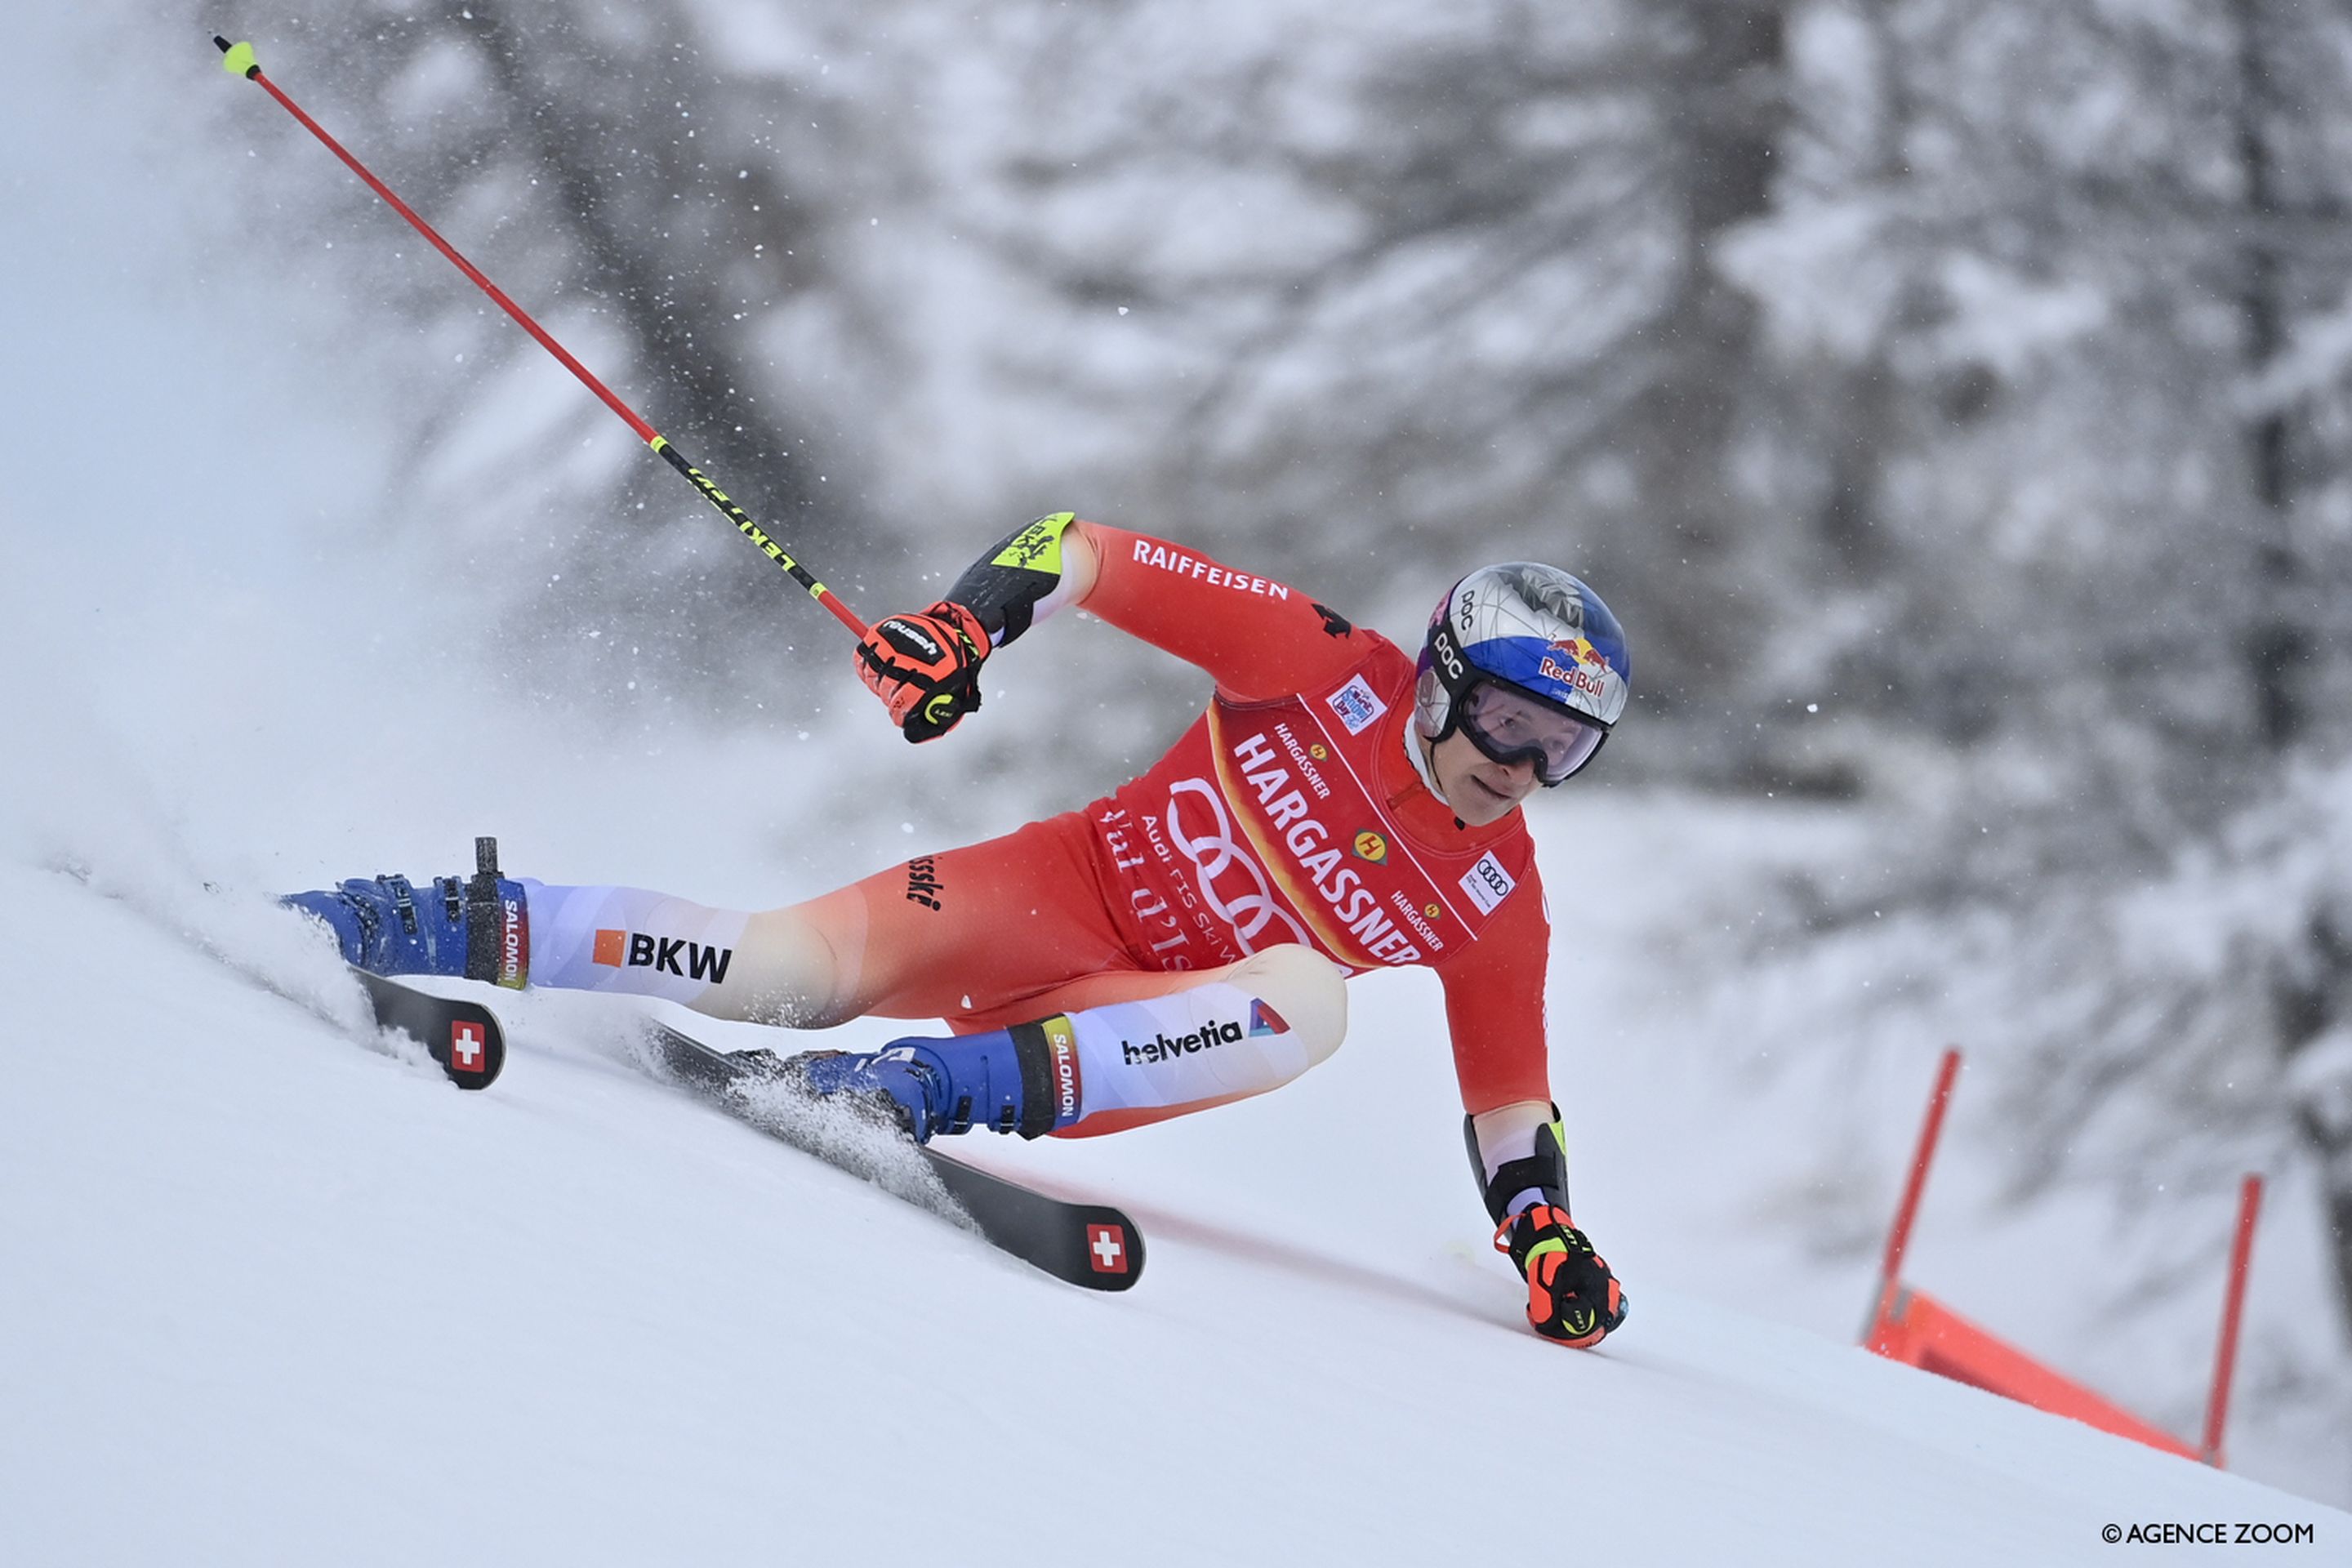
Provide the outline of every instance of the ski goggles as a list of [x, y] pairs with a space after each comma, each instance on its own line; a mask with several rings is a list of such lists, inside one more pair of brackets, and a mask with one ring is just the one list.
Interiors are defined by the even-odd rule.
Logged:
[[1486, 757], [1501, 764], [1532, 762], [1538, 781], [1548, 787], [1561, 784], [1589, 763], [1609, 733], [1598, 723], [1514, 689], [1480, 679], [1457, 699], [1458, 726]]

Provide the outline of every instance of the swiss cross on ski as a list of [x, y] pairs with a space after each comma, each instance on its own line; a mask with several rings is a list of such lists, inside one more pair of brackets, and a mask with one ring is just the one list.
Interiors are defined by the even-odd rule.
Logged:
[[1122, 1228], [1113, 1225], [1093, 1225], [1088, 1226], [1088, 1249], [1094, 1269], [1100, 1273], [1123, 1273], [1127, 1271], [1127, 1248]]

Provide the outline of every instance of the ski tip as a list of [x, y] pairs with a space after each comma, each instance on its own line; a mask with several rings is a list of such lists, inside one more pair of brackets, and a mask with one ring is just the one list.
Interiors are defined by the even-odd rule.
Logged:
[[351, 971], [367, 993], [377, 1025], [400, 1032], [424, 1046], [434, 1061], [459, 1089], [485, 1089], [497, 1080], [507, 1057], [502, 1027], [493, 1012], [476, 1002], [443, 997], [411, 987], [396, 980], [353, 967]]
[[224, 55], [223, 67], [229, 74], [241, 78], [252, 76], [259, 70], [253, 46], [248, 42], [239, 42], [233, 45], [224, 37], [215, 35], [214, 41]]

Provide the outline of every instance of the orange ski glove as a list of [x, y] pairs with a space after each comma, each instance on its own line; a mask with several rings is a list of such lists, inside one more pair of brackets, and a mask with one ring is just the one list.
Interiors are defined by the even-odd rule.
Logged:
[[1577, 1348], [1590, 1348], [1621, 1325], [1627, 1315], [1627, 1300], [1615, 1277], [1564, 1210], [1538, 1202], [1504, 1221], [1493, 1238], [1496, 1250], [1508, 1253], [1528, 1284], [1528, 1317], [1537, 1333]]
[[909, 742], [920, 742], [946, 733], [967, 713], [981, 707], [978, 672], [992, 646], [987, 631], [971, 609], [942, 600], [922, 613], [890, 616], [872, 624], [856, 650], [860, 678], [880, 698]]

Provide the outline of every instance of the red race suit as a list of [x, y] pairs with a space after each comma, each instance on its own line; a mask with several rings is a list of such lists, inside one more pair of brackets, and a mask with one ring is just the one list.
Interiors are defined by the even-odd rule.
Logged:
[[1529, 836], [1517, 810], [1484, 827], [1464, 827], [1423, 781], [1411, 756], [1415, 661], [1384, 637], [1351, 625], [1292, 588], [1145, 535], [1085, 522], [1099, 558], [1099, 578], [1084, 602], [1087, 611], [1206, 670], [1217, 683], [1209, 710], [1150, 770], [1087, 808], [1104, 900], [1130, 961], [1166, 971], [1213, 969], [1276, 943], [1304, 942], [1354, 972], [1408, 964], [1433, 968], [1442, 982], [1465, 1110], [1549, 1100], [1544, 1002], [1549, 928]]

